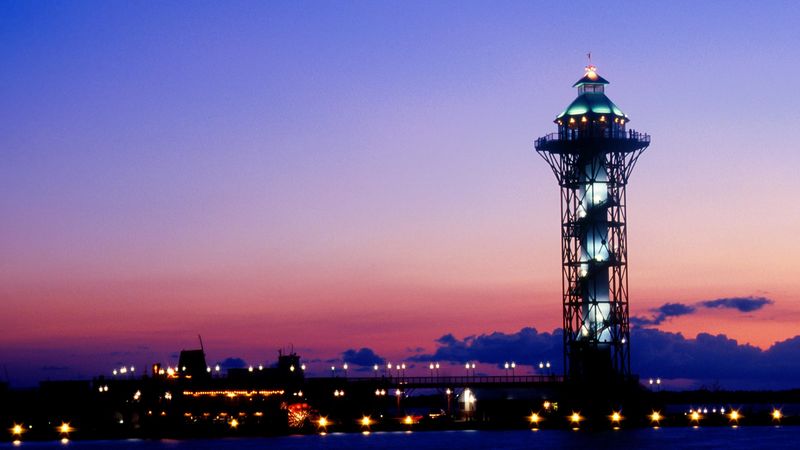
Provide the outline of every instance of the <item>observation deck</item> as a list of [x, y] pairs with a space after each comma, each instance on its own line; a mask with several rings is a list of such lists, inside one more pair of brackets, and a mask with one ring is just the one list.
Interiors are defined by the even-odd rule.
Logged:
[[608, 128], [596, 130], [573, 129], [567, 129], [538, 138], [535, 142], [535, 147], [538, 152], [545, 152], [557, 154], [576, 154], [600, 151], [607, 153], [619, 152], [626, 153], [633, 152], [647, 147], [650, 142], [650, 135], [632, 130], [616, 130]]

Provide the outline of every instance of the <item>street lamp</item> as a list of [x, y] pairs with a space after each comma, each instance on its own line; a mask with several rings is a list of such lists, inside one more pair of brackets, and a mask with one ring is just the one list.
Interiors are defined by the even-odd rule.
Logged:
[[344, 375], [346, 379], [347, 376], [348, 364], [345, 362], [343, 365]]
[[516, 365], [514, 361], [511, 362], [511, 367], [512, 377], [516, 376], [515, 375], [515, 369]]
[[373, 365], [374, 373], [375, 378], [377, 378], [378, 374], [379, 366], [378, 364]]
[[331, 367], [332, 377], [335, 377], [335, 367], [333, 364]]

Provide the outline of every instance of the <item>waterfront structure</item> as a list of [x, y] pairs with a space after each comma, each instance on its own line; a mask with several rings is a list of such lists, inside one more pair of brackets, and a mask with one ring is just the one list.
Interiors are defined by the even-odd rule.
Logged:
[[574, 380], [593, 380], [630, 376], [630, 343], [628, 297], [626, 205], [626, 186], [633, 167], [650, 142], [649, 135], [628, 129], [629, 118], [605, 94], [606, 81], [591, 64], [586, 67], [585, 75], [572, 86], [578, 89], [578, 96], [555, 120], [559, 131], [539, 138], [535, 141], [535, 149], [551, 167], [561, 188], [562, 290], [565, 376]]

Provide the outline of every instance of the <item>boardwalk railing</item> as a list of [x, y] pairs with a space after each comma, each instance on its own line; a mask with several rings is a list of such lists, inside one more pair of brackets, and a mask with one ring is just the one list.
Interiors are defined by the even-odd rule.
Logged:
[[506, 376], [500, 375], [498, 376], [439, 376], [417, 377], [344, 377], [307, 378], [307, 381], [315, 382], [339, 382], [387, 386], [434, 387], [473, 386], [486, 385], [503, 386], [548, 384], [561, 382], [563, 377], [555, 375], [514, 375]]

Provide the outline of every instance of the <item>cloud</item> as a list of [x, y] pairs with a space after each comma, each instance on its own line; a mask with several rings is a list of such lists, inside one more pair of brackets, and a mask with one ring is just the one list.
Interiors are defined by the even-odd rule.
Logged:
[[774, 304], [773, 300], [763, 297], [751, 297], [743, 297], [723, 298], [712, 300], [702, 301], [699, 304], [707, 308], [726, 308], [735, 309], [741, 312], [750, 312], [758, 310], [767, 305]]
[[235, 357], [229, 357], [217, 363], [221, 368], [226, 369], [239, 369], [247, 367], [246, 361], [241, 358]]
[[409, 359], [416, 361], [445, 361], [463, 363], [469, 361], [476, 361], [500, 366], [506, 362], [513, 361], [519, 364], [535, 365], [544, 360], [551, 361], [556, 364], [562, 360], [562, 335], [561, 330], [557, 330], [552, 333], [539, 333], [535, 328], [527, 327], [515, 333], [496, 332], [489, 334], [467, 336], [463, 339], [458, 339], [452, 334], [446, 334], [436, 340], [438, 347], [434, 353], [417, 355]]
[[341, 359], [346, 362], [358, 366], [372, 366], [375, 364], [381, 365], [385, 363], [385, 359], [376, 354], [371, 348], [360, 348], [359, 350], [349, 349], [343, 352]]
[[[747, 344], [741, 344], [723, 334], [698, 333], [694, 338], [688, 338], [679, 333], [667, 332], [652, 328], [635, 328], [631, 334], [632, 371], [643, 378], [658, 377], [666, 380], [665, 388], [671, 388], [669, 380], [689, 380], [679, 386], [675, 384], [672, 388], [698, 387], [717, 384], [728, 389], [781, 389], [796, 388], [800, 375], [800, 335], [776, 343], [766, 350]], [[486, 364], [501, 365], [506, 361], [514, 360], [519, 364], [534, 365], [543, 360], [553, 361], [555, 373], [561, 372], [562, 350], [562, 333], [559, 328], [551, 333], [539, 333], [536, 329], [527, 327], [515, 333], [496, 332], [459, 339], [449, 333], [436, 340], [439, 347], [433, 354], [420, 354], [411, 359], [418, 361], [435, 361], [461, 363], [471, 361]], [[679, 308], [666, 308], [665, 313], [680, 312]]]
[[692, 305], [681, 303], [666, 303], [657, 308], [649, 310], [654, 314], [650, 317], [640, 316], [631, 317], [631, 323], [636, 326], [642, 327], [659, 325], [670, 318], [680, 316], [693, 314], [698, 312], [699, 308], [717, 308], [734, 309], [740, 312], [752, 312], [774, 303], [774, 301], [765, 297], [739, 297], [723, 298], [699, 301]]
[[692, 306], [680, 303], [665, 303], [659, 307], [651, 310], [651, 311], [655, 313], [651, 318], [636, 316], [631, 318], [631, 322], [635, 325], [643, 326], [650, 325], [658, 325], [660, 324], [669, 318], [674, 317], [692, 314], [696, 312], [696, 308]]

